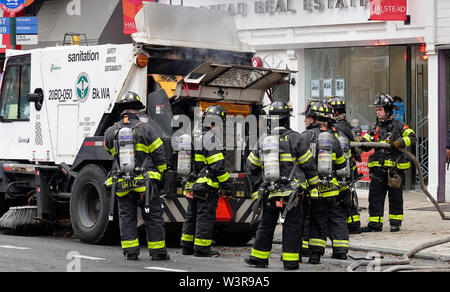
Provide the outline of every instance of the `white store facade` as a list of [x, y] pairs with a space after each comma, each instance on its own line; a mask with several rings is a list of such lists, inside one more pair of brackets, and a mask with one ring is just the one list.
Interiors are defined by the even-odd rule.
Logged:
[[[445, 143], [447, 127], [450, 121], [449, 81], [447, 49], [450, 51], [450, 0], [408, 0], [409, 24], [402, 21], [381, 22], [368, 20], [370, 0], [264, 0], [260, 1], [228, 0], [197, 0], [169, 1], [165, 0], [159, 2], [226, 10], [235, 15], [236, 24], [241, 40], [254, 48], [264, 67], [288, 69], [298, 72], [294, 75], [296, 83], [280, 94], [294, 105], [296, 115], [291, 124], [293, 129], [300, 131], [305, 129], [302, 111], [310, 98], [324, 98], [331, 95], [345, 96], [350, 119], [358, 118], [364, 131], [376, 119], [374, 107], [370, 106], [378, 91], [401, 97], [404, 103], [404, 121], [416, 131], [419, 140], [414, 151], [420, 162], [428, 184], [427, 189], [441, 202], [450, 201], [450, 189], [445, 190]], [[405, 187], [410, 189], [419, 188], [417, 176], [410, 170], [406, 178]]]

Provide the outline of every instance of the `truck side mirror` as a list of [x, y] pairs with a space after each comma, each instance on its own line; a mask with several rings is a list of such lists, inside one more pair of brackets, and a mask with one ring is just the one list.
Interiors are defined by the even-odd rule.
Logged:
[[43, 101], [43, 90], [40, 88], [36, 88], [38, 89], [35, 89], [34, 93], [28, 93], [27, 95], [27, 99], [29, 102], [33, 102], [35, 103], [35, 107], [37, 111], [40, 111], [42, 107]]

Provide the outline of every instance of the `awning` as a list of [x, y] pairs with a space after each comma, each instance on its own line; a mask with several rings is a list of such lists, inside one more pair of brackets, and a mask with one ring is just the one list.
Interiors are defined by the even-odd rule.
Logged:
[[[86, 34], [89, 44], [98, 44], [98, 40], [119, 3], [121, 0], [79, 0], [79, 6], [73, 6], [78, 2], [65, 0], [66, 1], [56, 0], [54, 1], [45, 1], [40, 9], [38, 13], [38, 34], [39, 44], [35, 46], [23, 46], [24, 49], [61, 45], [63, 41], [65, 33], [69, 32]], [[122, 34], [122, 31], [118, 31], [117, 34]]]

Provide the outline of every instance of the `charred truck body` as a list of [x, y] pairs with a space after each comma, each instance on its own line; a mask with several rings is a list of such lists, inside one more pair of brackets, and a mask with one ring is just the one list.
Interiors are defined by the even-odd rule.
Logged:
[[[180, 124], [173, 126], [181, 115], [189, 117], [193, 134], [198, 109], [205, 110], [209, 105], [217, 103], [226, 108], [228, 115], [244, 117], [261, 114], [264, 93], [289, 77], [289, 71], [250, 67], [254, 52], [239, 41], [233, 17], [222, 12], [198, 8], [182, 7], [146, 2], [136, 20], [139, 32], [133, 35], [134, 44], [90, 46], [64, 46], [22, 51], [8, 51], [3, 73], [0, 97], [0, 131], [3, 135], [0, 151], [0, 211], [3, 215], [11, 206], [35, 205], [38, 221], [53, 222], [59, 219], [70, 219], [75, 234], [81, 241], [94, 244], [106, 242], [118, 227], [116, 222], [108, 222], [110, 199], [104, 184], [114, 159], [104, 149], [103, 136], [106, 129], [116, 121], [118, 114], [114, 104], [121, 95], [131, 89], [147, 100], [142, 100], [146, 107], [145, 118], [160, 131], [169, 160], [162, 199], [168, 239], [179, 240], [187, 204], [182, 189], [182, 177], [177, 173], [178, 153], [172, 146], [172, 139]], [[227, 169], [233, 182], [232, 197], [221, 198], [217, 207], [216, 241], [226, 244], [246, 243], [256, 230], [250, 225], [252, 208], [251, 191], [244, 173], [246, 157], [249, 153], [248, 128], [234, 124], [226, 137], [234, 142], [231, 150], [226, 150]]]

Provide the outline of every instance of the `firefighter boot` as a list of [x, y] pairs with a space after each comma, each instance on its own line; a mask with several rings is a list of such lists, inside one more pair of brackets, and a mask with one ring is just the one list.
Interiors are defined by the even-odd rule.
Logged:
[[182, 242], [182, 255], [194, 255], [194, 247], [193, 243]]
[[195, 250], [194, 252], [194, 256], [197, 257], [219, 257], [220, 255], [220, 253], [218, 251], [214, 250], [210, 250], [207, 252], [199, 250]]
[[400, 226], [398, 225], [392, 225], [390, 228], [390, 232], [396, 232], [400, 231]]
[[256, 268], [267, 268], [269, 264], [267, 259], [260, 259], [252, 256], [248, 256], [250, 257], [244, 259], [244, 261], [247, 265], [252, 266]]
[[138, 259], [138, 254], [134, 253], [131, 253], [126, 255], [126, 259], [130, 261], [137, 261]]
[[348, 258], [346, 253], [333, 253], [332, 256], [332, 258], [340, 260], [347, 260]]
[[166, 250], [162, 250], [164, 251], [150, 252], [150, 256], [152, 261], [159, 261], [170, 260], [170, 257], [167, 251]]
[[314, 253], [314, 252], [310, 255], [308, 263], [311, 264], [320, 264], [320, 260], [321, 256], [319, 253]]
[[381, 229], [377, 229], [370, 226], [365, 226], [367, 227], [363, 227], [359, 230], [363, 233], [368, 232], [379, 232], [383, 231]]

